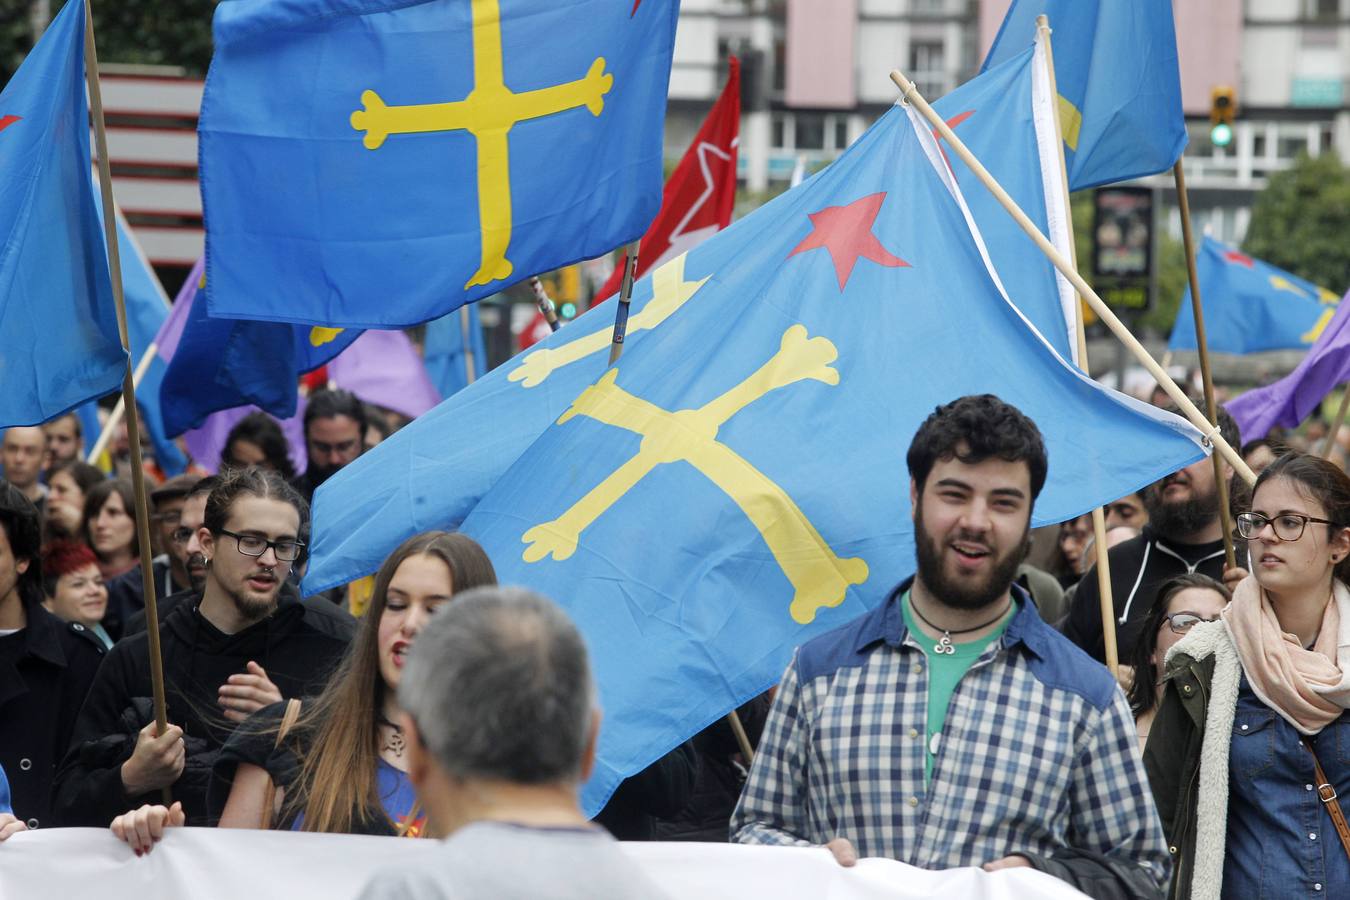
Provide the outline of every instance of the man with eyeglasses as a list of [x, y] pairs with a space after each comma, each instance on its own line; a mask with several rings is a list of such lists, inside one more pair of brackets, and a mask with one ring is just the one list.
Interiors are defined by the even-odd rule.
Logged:
[[[1129, 660], [1147, 623], [1151, 606], [1161, 586], [1174, 576], [1197, 572], [1223, 582], [1225, 559], [1213, 462], [1206, 457], [1145, 488], [1140, 493], [1149, 516], [1141, 534], [1108, 550], [1118, 652], [1121, 660]], [[1078, 583], [1068, 617], [1061, 627], [1065, 635], [1100, 662], [1105, 660], [1097, 570], [1095, 563]], [[1241, 445], [1237, 423], [1223, 407], [1219, 407], [1219, 431], [1232, 447]], [[1225, 478], [1231, 478], [1232, 468], [1224, 465]]]
[[56, 779], [55, 806], [60, 824], [106, 827], [115, 816], [149, 802], [159, 802], [166, 786], [182, 804], [189, 824], [210, 825], [205, 794], [214, 760], [234, 725], [265, 705], [318, 693], [341, 658], [354, 630], [353, 619], [327, 603], [303, 603], [286, 577], [303, 554], [308, 506], [278, 473], [254, 466], [222, 475], [205, 502], [202, 524], [193, 538], [205, 561], [204, 587], [170, 609], [161, 619], [160, 633], [170, 727], [160, 736], [154, 721], [146, 634], [129, 636], [110, 651], [93, 684], [77, 722], [71, 746]]
[[364, 405], [355, 395], [347, 391], [322, 389], [309, 395], [303, 421], [307, 455], [307, 470], [291, 482], [307, 502], [311, 502], [316, 488], [343, 467], [355, 460], [365, 450], [364, 438], [368, 423]]
[[[180, 525], [182, 510], [188, 497], [200, 479], [199, 475], [183, 474], [170, 479], [151, 492], [153, 535], [160, 553], [153, 560], [153, 575], [158, 601], [191, 587], [186, 564], [186, 550], [182, 544], [174, 542], [173, 535]], [[107, 582], [108, 596], [108, 611], [103, 623], [115, 640], [126, 633], [127, 623], [144, 608], [144, 584], [140, 565]]]

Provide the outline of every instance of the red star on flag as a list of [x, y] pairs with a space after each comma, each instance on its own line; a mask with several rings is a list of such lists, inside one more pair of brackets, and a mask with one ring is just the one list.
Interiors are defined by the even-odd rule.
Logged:
[[9, 126], [21, 119], [21, 116], [11, 115], [5, 115], [0, 118], [0, 131], [2, 131]]
[[1223, 257], [1227, 262], [1239, 264], [1250, 269], [1254, 267], [1254, 263], [1251, 257], [1234, 250], [1224, 252]]
[[878, 192], [843, 206], [827, 207], [809, 215], [814, 229], [787, 256], [824, 247], [828, 251], [835, 268], [840, 290], [844, 289], [858, 258], [862, 257], [886, 267], [909, 267], [909, 263], [890, 253], [871, 231], [886, 194]]
[[[963, 122], [973, 115], [976, 110], [968, 110], [946, 120], [947, 126], [954, 130]], [[938, 145], [938, 149], [949, 169], [952, 169], [950, 160], [941, 144], [942, 136], [935, 128], [932, 133]]]

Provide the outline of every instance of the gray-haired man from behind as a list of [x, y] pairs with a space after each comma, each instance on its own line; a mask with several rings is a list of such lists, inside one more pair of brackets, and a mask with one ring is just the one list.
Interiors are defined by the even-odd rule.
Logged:
[[585, 646], [575, 626], [555, 603], [522, 589], [493, 587], [465, 591], [437, 613], [416, 639], [397, 690], [408, 748], [408, 775], [435, 831], [447, 837], [441, 847], [408, 865], [377, 872], [361, 895], [362, 900], [555, 898], [597, 900], [664, 896], [604, 830], [590, 824], [580, 809], [577, 790], [593, 765], [599, 719]]

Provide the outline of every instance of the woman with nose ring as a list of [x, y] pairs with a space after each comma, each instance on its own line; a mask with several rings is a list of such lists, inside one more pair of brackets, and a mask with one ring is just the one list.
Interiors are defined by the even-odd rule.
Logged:
[[1175, 862], [1171, 896], [1190, 898], [1321, 897], [1343, 895], [1350, 882], [1350, 831], [1341, 808], [1350, 798], [1350, 572], [1350, 477], [1325, 459], [1289, 452], [1264, 469], [1255, 485], [1250, 510], [1237, 516], [1237, 532], [1248, 544], [1254, 572], [1241, 581], [1217, 622], [1198, 622], [1166, 656], [1165, 694], [1149, 735], [1144, 759]]
[[[405, 746], [396, 694], [406, 654], [430, 616], [456, 593], [496, 582], [495, 570], [482, 548], [470, 538], [455, 533], [429, 532], [408, 539], [388, 557], [376, 575], [373, 597], [349, 649], [324, 691], [295, 709], [285, 702], [262, 709], [240, 725], [223, 748], [213, 770], [208, 802], [221, 827], [260, 828], [420, 837], [428, 833], [424, 816], [418, 808], [406, 773]], [[138, 851], [149, 850], [167, 825], [182, 824], [180, 815], [162, 806], [146, 806], [115, 819], [112, 831]]]

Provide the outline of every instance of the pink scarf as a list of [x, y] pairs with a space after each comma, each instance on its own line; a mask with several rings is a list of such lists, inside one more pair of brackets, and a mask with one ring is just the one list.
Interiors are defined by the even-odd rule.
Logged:
[[1238, 585], [1231, 602], [1221, 615], [1236, 646], [1244, 670], [1255, 694], [1303, 734], [1316, 734], [1350, 707], [1350, 589], [1338, 581], [1333, 581], [1333, 599], [1325, 608], [1321, 628], [1311, 651], [1302, 647], [1295, 635], [1283, 631], [1266, 593], [1251, 575]]

